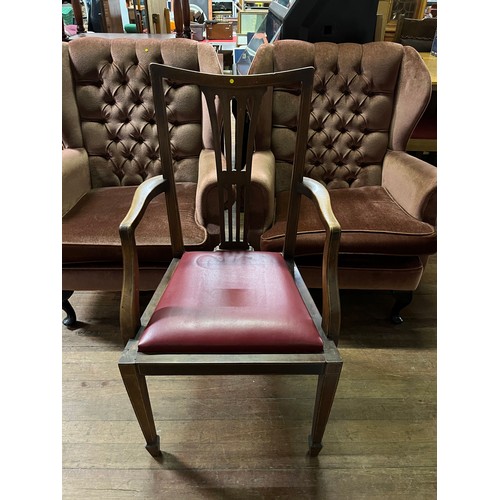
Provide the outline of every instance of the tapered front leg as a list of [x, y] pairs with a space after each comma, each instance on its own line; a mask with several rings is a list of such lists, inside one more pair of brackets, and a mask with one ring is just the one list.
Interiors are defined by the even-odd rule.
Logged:
[[160, 439], [156, 431], [146, 380], [144, 375], [140, 374], [137, 365], [131, 364], [119, 364], [120, 373], [136, 416], [146, 441], [146, 450], [154, 457], [161, 456], [160, 443]]
[[322, 448], [322, 439], [330, 414], [341, 372], [342, 363], [337, 362], [335, 363], [327, 363], [325, 373], [319, 375], [316, 396], [311, 435], [309, 437], [309, 455], [313, 457], [318, 455]]

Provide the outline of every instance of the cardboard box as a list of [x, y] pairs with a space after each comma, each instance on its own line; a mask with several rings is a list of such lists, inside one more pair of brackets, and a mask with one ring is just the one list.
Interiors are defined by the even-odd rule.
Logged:
[[206, 23], [206, 35], [208, 40], [233, 40], [233, 34], [232, 23], [218, 22], [216, 23]]

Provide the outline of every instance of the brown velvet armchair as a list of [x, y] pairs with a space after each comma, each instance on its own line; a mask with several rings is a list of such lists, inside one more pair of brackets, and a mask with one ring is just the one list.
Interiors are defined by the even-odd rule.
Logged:
[[[62, 273], [63, 307], [67, 315], [64, 321], [68, 326], [76, 322], [76, 315], [68, 300], [74, 290], [122, 290], [122, 253], [118, 227], [130, 207], [136, 187], [161, 173], [149, 68], [151, 61], [208, 73], [222, 73], [214, 48], [188, 39], [114, 39], [87, 37], [62, 44], [62, 138]], [[200, 94], [196, 89], [169, 90], [170, 111], [175, 120], [170, 124], [174, 146], [174, 163], [183, 232], [188, 246], [206, 248], [206, 231], [195, 223], [195, 202], [197, 194], [199, 156], [202, 149], [211, 145], [209, 136], [203, 138], [202, 125], [203, 115]], [[171, 259], [169, 233], [165, 215], [165, 200], [158, 196], [153, 201], [137, 232], [137, 241], [141, 273], [140, 290], [152, 290], [156, 288]]]
[[[312, 44], [302, 41], [285, 40], [259, 47], [249, 73], [265, 73], [307, 66], [316, 67], [311, 109], [305, 174], [325, 185], [329, 192], [334, 213], [342, 228], [339, 258], [339, 288], [344, 289], [390, 290], [395, 292], [396, 301], [390, 315], [393, 322], [402, 322], [400, 310], [411, 302], [413, 292], [418, 286], [428, 258], [437, 249], [436, 220], [437, 176], [435, 167], [406, 153], [405, 148], [411, 133], [427, 105], [431, 94], [431, 83], [428, 71], [415, 49], [390, 42], [375, 42], [363, 45], [323, 43]], [[296, 125], [289, 112], [296, 104], [297, 97], [284, 90], [275, 90], [260, 128], [260, 149], [266, 169], [274, 173], [275, 179], [267, 185], [274, 193], [267, 216], [271, 222], [260, 238], [260, 249], [274, 251], [282, 246], [285, 229], [285, 216], [289, 195], [287, 190]], [[321, 265], [324, 231], [311, 203], [303, 199], [298, 230], [296, 260], [309, 287], [319, 288], [321, 284]], [[261, 190], [264, 184], [255, 179], [254, 184]]]

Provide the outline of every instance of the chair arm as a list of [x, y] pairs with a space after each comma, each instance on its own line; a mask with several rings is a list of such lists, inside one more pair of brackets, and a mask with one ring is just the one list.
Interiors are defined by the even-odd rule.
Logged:
[[252, 169], [252, 181], [251, 179], [252, 193], [250, 199], [254, 201], [250, 205], [250, 216], [254, 222], [251, 227], [258, 231], [259, 235], [269, 227], [273, 223], [275, 211], [275, 159], [274, 154], [269, 150], [264, 151], [256, 151], [253, 156]]
[[198, 169], [198, 179], [196, 193], [196, 212], [195, 210], [196, 221], [201, 225], [206, 227], [210, 221], [217, 220], [219, 211], [218, 206], [217, 178], [215, 156], [215, 152], [210, 149], [203, 149], [200, 154]]
[[167, 189], [168, 183], [162, 176], [156, 176], [145, 181], [137, 187], [129, 210], [119, 227], [119, 232], [122, 246], [123, 264], [123, 280], [120, 310], [120, 326], [122, 337], [125, 343], [130, 339], [134, 338], [140, 325], [139, 292], [139, 272], [138, 257], [135, 236], [135, 231], [143, 216], [149, 203], [158, 195]]
[[62, 150], [62, 215], [64, 216], [91, 188], [89, 165], [88, 156], [86, 150], [82, 148], [66, 148]]
[[[250, 196], [251, 203], [249, 212], [252, 228], [262, 232], [269, 227], [273, 220], [274, 214], [275, 180], [275, 159], [272, 151], [258, 151], [253, 154], [252, 165], [252, 192]], [[219, 217], [217, 181], [215, 154], [213, 150], [206, 149], [201, 152], [199, 161], [198, 180], [196, 199], [196, 221], [205, 227], [212, 222], [218, 223]]]
[[401, 151], [389, 151], [384, 158], [382, 174], [382, 184], [398, 203], [412, 216], [431, 225], [436, 225], [437, 199], [437, 168], [422, 160]]
[[325, 186], [311, 178], [304, 177], [301, 187], [301, 193], [311, 199], [318, 210], [319, 216], [325, 227], [325, 241], [323, 250], [322, 269], [322, 327], [328, 338], [334, 340], [335, 344], [338, 344], [340, 332], [340, 302], [338, 282], [338, 254], [340, 242], [341, 228], [333, 212], [329, 193]]

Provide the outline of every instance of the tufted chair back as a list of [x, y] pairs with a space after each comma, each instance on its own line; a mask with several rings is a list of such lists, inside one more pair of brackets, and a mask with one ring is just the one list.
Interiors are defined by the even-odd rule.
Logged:
[[[426, 107], [430, 96], [430, 81], [427, 70], [418, 53], [412, 48], [388, 42], [375, 42], [362, 45], [356, 44], [311, 43], [295, 40], [283, 40], [259, 48], [249, 73], [263, 73], [312, 66], [316, 68], [311, 106], [308, 149], [306, 155], [305, 174], [321, 182], [330, 189], [381, 185], [383, 160], [388, 149], [403, 151], [412, 131]], [[288, 186], [296, 126], [292, 117], [298, 97], [285, 90], [274, 92], [272, 105], [261, 125], [260, 148], [271, 149], [276, 159], [276, 191], [284, 191]]]
[[[147, 179], [161, 173], [156, 126], [149, 70], [150, 62], [162, 63], [197, 71], [213, 72], [213, 68], [218, 66], [215, 51], [206, 44], [195, 44], [185, 39], [113, 39], [88, 37], [75, 40], [63, 46], [63, 143], [66, 148], [83, 148], [88, 153], [91, 188], [138, 185]], [[171, 130], [177, 182], [196, 182], [198, 173], [198, 158], [202, 147], [211, 147], [210, 136], [202, 137], [203, 108], [199, 91], [192, 87], [172, 88], [166, 90], [166, 100], [170, 102]]]

